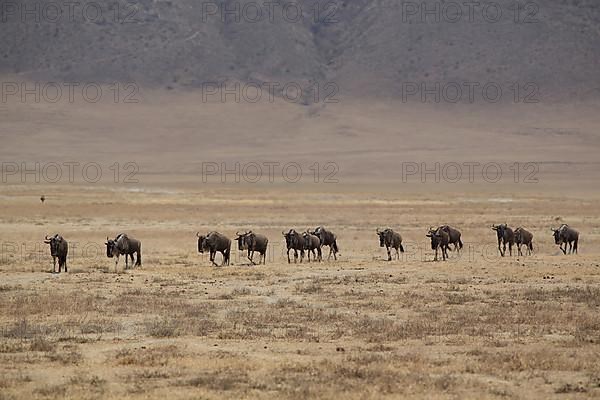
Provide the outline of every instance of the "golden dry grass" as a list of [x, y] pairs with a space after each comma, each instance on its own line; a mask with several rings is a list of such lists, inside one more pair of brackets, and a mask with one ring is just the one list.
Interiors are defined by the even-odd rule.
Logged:
[[[446, 194], [446, 202], [435, 202], [433, 194], [354, 190], [338, 186], [285, 188], [276, 185], [268, 188], [219, 186], [163, 192], [150, 190], [139, 192], [71, 187], [44, 189], [50, 201], [39, 205], [39, 188], [10, 187], [0, 209], [2, 247], [0, 277], [0, 399], [61, 398], [333, 398], [363, 399], [400, 398], [592, 398], [600, 396], [600, 263], [598, 258], [600, 207], [594, 197], [574, 199], [566, 211], [561, 196], [545, 193], [529, 193], [508, 203], [493, 201], [505, 194], [482, 191], [479, 195]], [[234, 249], [231, 267], [214, 268], [196, 251], [195, 232], [215, 229], [232, 236], [236, 230], [249, 228], [268, 234], [272, 245], [266, 266], [252, 266]], [[302, 229], [322, 223], [338, 233], [342, 256], [337, 262], [286, 264], [280, 230], [291, 227]], [[103, 239], [124, 230], [143, 241], [143, 268], [115, 275], [113, 261], [104, 257]], [[525, 226], [535, 234], [535, 254], [530, 257], [498, 257], [490, 224], [501, 221]], [[447, 222], [462, 229], [466, 247], [459, 258], [454, 252], [448, 262], [435, 262], [424, 235], [428, 226]], [[46, 247], [40, 244], [45, 234], [59, 232], [72, 243], [68, 274], [50, 275], [51, 261]], [[552, 243], [548, 228], [564, 220], [582, 231], [579, 256], [563, 256]], [[385, 262], [385, 251], [379, 248], [374, 228], [389, 225], [401, 229], [407, 251], [401, 261]]]

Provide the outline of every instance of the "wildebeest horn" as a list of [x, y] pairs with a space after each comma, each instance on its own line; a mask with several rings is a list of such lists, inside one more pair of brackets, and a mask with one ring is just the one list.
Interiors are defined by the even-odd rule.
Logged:
[[45, 236], [45, 240], [49, 240], [48, 236], [46, 234]]
[[198, 231], [196, 235], [198, 236], [196, 237], [200, 237], [200, 233]]
[[238, 232], [240, 231], [236, 231], [236, 236], [241, 236], [243, 235]]
[[287, 234], [283, 231], [282, 230], [282, 235], [284, 236]]

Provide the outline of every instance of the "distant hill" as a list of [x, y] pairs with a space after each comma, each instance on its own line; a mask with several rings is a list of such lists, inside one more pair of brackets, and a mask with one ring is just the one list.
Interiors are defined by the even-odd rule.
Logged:
[[[61, 2], [44, 3], [36, 0], [22, 0], [18, 2], [5, 1], [0, 6], [0, 75], [21, 77], [25, 80], [92, 81], [96, 82], [133, 81], [144, 87], [176, 89], [197, 89], [205, 82], [222, 81], [299, 83], [304, 86], [334, 82], [342, 95], [358, 95], [402, 97], [408, 83], [444, 86], [453, 83], [463, 87], [466, 82], [497, 83], [506, 91], [513, 82], [518, 83], [521, 99], [535, 91], [543, 102], [596, 99], [600, 96], [600, 5], [597, 0], [543, 0], [522, 3], [517, 13], [514, 0], [497, 0], [501, 14], [486, 1], [471, 10], [460, 2], [428, 1], [424, 11], [421, 1], [363, 0], [309, 0], [297, 2], [284, 1], [270, 10], [263, 2], [231, 1], [200, 2], [189, 0], [138, 0], [134, 8], [125, 0], [98, 3], [82, 2], [70, 9]], [[299, 6], [303, 9], [302, 17], [295, 17]], [[525, 89], [527, 82], [535, 85]]]

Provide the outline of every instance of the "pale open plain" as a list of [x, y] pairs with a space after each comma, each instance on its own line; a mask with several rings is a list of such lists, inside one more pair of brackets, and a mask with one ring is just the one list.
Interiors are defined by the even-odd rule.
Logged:
[[[592, 193], [575, 199], [530, 188], [518, 197], [487, 188], [471, 195], [460, 190], [445, 194], [443, 203], [432, 190], [410, 192], [373, 187], [360, 189], [338, 185], [215, 185], [174, 189], [64, 186], [57, 187], [5, 186], [0, 211], [2, 250], [0, 266], [0, 399], [61, 398], [299, 398], [313, 397], [374, 398], [597, 398], [600, 394], [600, 229], [600, 204]], [[236, 248], [229, 267], [212, 267], [206, 255], [198, 254], [195, 234], [215, 229], [233, 237], [236, 230], [253, 229], [270, 237], [267, 265], [251, 266]], [[334, 262], [287, 264], [281, 231], [292, 227], [302, 230], [322, 224], [337, 233], [342, 256]], [[142, 267], [124, 272], [115, 273], [113, 260], [106, 258], [104, 239], [123, 230], [142, 240]], [[491, 224], [523, 225], [535, 233], [533, 256], [499, 257]], [[448, 223], [462, 229], [465, 248], [446, 262], [435, 262], [425, 234], [428, 226]], [[60, 232], [71, 244], [67, 273], [51, 274], [52, 262], [43, 235]], [[553, 243], [550, 228], [566, 221], [582, 233], [579, 255], [563, 255]], [[385, 250], [379, 247], [376, 227], [396, 227], [403, 235], [406, 251], [399, 261], [386, 262]], [[48, 197], [43, 205], [39, 200], [40, 190]]]

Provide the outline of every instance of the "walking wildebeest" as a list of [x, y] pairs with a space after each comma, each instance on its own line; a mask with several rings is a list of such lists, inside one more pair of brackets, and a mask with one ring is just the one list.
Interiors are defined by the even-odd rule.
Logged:
[[[141, 266], [141, 242], [138, 240], [130, 237], [126, 234], [120, 233], [122, 234], [117, 235], [114, 240], [110, 240], [107, 236], [107, 242], [105, 243], [107, 247], [107, 257], [111, 258], [115, 257], [115, 273], [117, 269], [120, 255], [125, 255], [125, 264], [126, 262], [125, 270], [129, 269], [128, 260], [129, 256], [131, 259], [132, 265]], [[136, 260], [134, 265], [134, 254], [136, 254]]]
[[532, 242], [533, 238], [533, 234], [521, 227], [518, 227], [514, 233], [515, 238], [515, 242], [517, 246], [519, 255], [523, 255], [521, 248], [522, 245], [526, 245], [527, 251], [530, 256], [533, 251], [533, 246]]
[[[578, 246], [579, 232], [565, 224], [563, 224], [557, 229], [552, 229], [556, 245], [558, 245], [563, 252], [563, 254], [567, 254], [567, 243], [569, 246], [569, 253], [578, 253]], [[562, 245], [564, 244], [564, 250]]]
[[450, 237], [449, 233], [442, 227], [435, 230], [432, 228], [430, 228], [426, 236], [431, 238], [431, 246], [432, 250], [435, 250], [435, 254], [434, 261], [438, 261], [438, 249], [441, 249], [442, 253], [443, 260], [445, 261], [448, 256], [447, 251], [449, 249]]
[[293, 229], [289, 229], [291, 230], [287, 233], [282, 231], [282, 235], [285, 237], [287, 250], [288, 263], [291, 263], [290, 256], [290, 250], [294, 250], [294, 262], [297, 263], [298, 251], [300, 251], [300, 262], [302, 262], [304, 257], [304, 239], [300, 233]]
[[386, 247], [387, 252], [388, 256], [388, 261], [392, 260], [391, 252], [390, 251], [390, 247], [395, 249], [398, 261], [400, 259], [399, 250], [404, 253], [404, 249], [402, 245], [402, 239], [400, 234], [396, 232], [389, 228], [384, 229], [386, 230], [380, 231], [378, 227], [376, 231], [379, 237], [380, 241], [380, 247]]
[[50, 245], [50, 249], [53, 260], [53, 273], [55, 273], [56, 265], [56, 261], [58, 257], [59, 269], [60, 274], [63, 265], [67, 273], [67, 264], [68, 244], [66, 240], [58, 234], [54, 236], [50, 238], [46, 235], [44, 243]]
[[493, 225], [492, 230], [496, 231], [497, 235], [498, 245], [498, 249], [502, 257], [506, 256], [505, 255], [507, 243], [509, 248], [509, 255], [512, 256], [512, 248], [515, 242], [515, 235], [512, 229], [505, 224], [501, 224], [499, 225]]
[[[238, 243], [238, 248], [240, 251], [247, 250], [247, 257], [254, 266], [255, 264], [253, 260], [254, 252], [258, 252], [262, 258], [264, 264], [266, 264], [266, 257], [268, 242], [268, 238], [265, 236], [260, 234], [256, 234], [251, 231], [241, 234], [238, 232], [236, 233], [237, 237], [236, 239]], [[260, 257], [259, 259], [259, 265], [260, 263]]]
[[[302, 234], [304, 241], [304, 248], [307, 252], [308, 262], [310, 262], [311, 251], [313, 256], [313, 260], [318, 261], [322, 261], [322, 254], [321, 245], [319, 237], [311, 233], [308, 230]], [[315, 255], [315, 249], [317, 253]]]
[[334, 260], [338, 260], [336, 255], [339, 251], [337, 243], [337, 237], [333, 232], [326, 230], [323, 226], [319, 226], [311, 233], [319, 237], [321, 243], [321, 247], [325, 246], [329, 246], [330, 250], [328, 257], [328, 261], [333, 253]]
[[461, 240], [461, 232], [458, 230], [448, 225], [439, 226], [441, 230], [442, 228], [449, 236], [449, 240], [448, 245], [453, 244], [454, 244], [454, 250], [456, 250], [459, 254], [461, 249], [463, 248], [463, 244]]
[[223, 260], [221, 266], [229, 265], [230, 261], [231, 240], [222, 234], [214, 231], [204, 236], [197, 233], [198, 241], [198, 249], [199, 253], [204, 253], [204, 251], [209, 251], [211, 263], [215, 266], [219, 266], [214, 262], [215, 258], [216, 252], [220, 252], [223, 256]]

